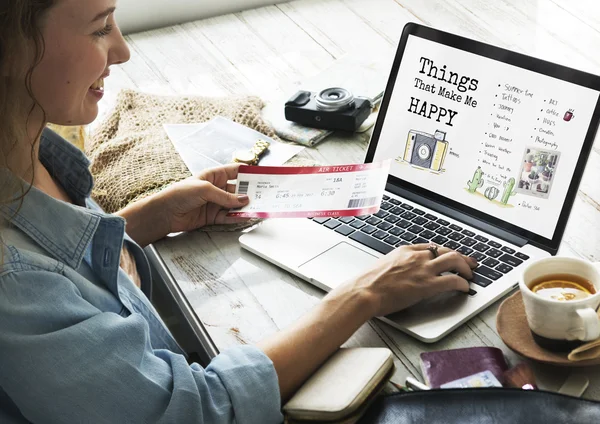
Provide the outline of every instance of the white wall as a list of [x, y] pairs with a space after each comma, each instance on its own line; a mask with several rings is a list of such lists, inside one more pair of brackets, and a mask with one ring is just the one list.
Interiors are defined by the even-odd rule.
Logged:
[[249, 9], [271, 4], [281, 3], [287, 0], [119, 0], [116, 16], [121, 30], [126, 34], [200, 19]]

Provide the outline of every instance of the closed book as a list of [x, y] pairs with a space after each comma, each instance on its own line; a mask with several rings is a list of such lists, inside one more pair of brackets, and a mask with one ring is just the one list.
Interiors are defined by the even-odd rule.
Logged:
[[473, 375], [480, 372], [488, 370], [504, 385], [503, 373], [509, 368], [503, 353], [500, 349], [493, 347], [472, 347], [429, 352], [425, 352], [420, 355], [422, 373], [427, 385], [432, 388], [438, 388], [442, 385], [449, 382]]

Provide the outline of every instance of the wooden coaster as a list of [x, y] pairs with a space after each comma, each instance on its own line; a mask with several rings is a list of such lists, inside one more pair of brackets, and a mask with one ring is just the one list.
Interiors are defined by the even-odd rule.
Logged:
[[547, 351], [536, 344], [534, 340], [527, 322], [521, 292], [519, 291], [504, 301], [500, 306], [498, 310], [496, 324], [498, 333], [506, 345], [515, 352], [523, 356], [533, 360], [552, 365], [560, 366], [579, 367], [596, 365], [600, 365], [600, 358], [582, 361], [569, 361], [566, 353], [558, 353]]

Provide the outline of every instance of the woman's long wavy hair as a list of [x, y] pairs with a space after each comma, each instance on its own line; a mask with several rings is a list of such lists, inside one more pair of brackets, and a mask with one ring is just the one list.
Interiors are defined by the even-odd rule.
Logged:
[[[0, 179], [5, 180], [0, 182], [0, 206], [23, 199], [27, 192], [27, 186], [23, 187], [16, 179], [7, 178], [6, 170], [13, 171], [9, 158], [14, 149], [28, 137], [27, 127], [28, 121], [36, 109], [43, 111], [32, 92], [32, 74], [44, 55], [44, 41], [41, 30], [45, 13], [55, 4], [56, 0], [0, 0], [0, 7]], [[34, 141], [38, 139], [44, 128], [40, 127], [37, 136], [31, 140], [32, 165], [35, 152]], [[22, 94], [25, 90], [31, 99], [24, 99]]]

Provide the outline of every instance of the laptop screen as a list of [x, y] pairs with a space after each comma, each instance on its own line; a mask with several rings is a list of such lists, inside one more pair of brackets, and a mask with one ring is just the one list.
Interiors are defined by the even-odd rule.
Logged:
[[[464, 49], [461, 43], [445, 43], [409, 34], [404, 49], [400, 49], [388, 88], [382, 109], [385, 117], [375, 130], [376, 147], [372, 161], [393, 158], [390, 174], [400, 180], [417, 186], [425, 193], [460, 205], [465, 212], [474, 211], [492, 221], [505, 223], [547, 240], [553, 240], [575, 176], [580, 176], [590, 149], [583, 153], [587, 138], [593, 139], [600, 93], [597, 88], [556, 77], [568, 69], [514, 53], [513, 60], [501, 49], [474, 42], [474, 47]], [[560, 69], [555, 74], [535, 71], [536, 66], [543, 68], [551, 65]], [[495, 50], [489, 56], [485, 54], [487, 48]], [[522, 60], [526, 66], [519, 66]]]

